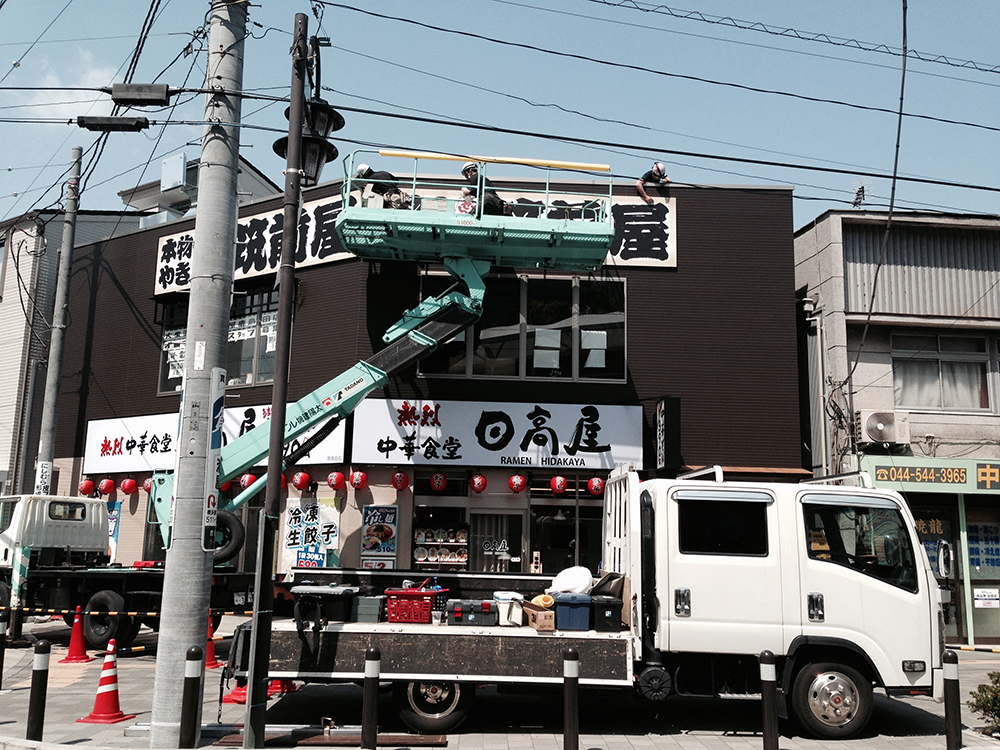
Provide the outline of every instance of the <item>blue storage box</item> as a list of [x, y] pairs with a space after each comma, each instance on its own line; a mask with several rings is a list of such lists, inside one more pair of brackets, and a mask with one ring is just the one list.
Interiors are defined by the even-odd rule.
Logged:
[[555, 600], [556, 620], [556, 630], [573, 630], [586, 631], [590, 629], [591, 606], [591, 598], [589, 594], [567, 593], [560, 592], [551, 594]]

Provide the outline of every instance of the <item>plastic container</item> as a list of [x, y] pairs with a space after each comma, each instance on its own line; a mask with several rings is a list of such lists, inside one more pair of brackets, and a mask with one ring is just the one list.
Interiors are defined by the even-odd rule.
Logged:
[[561, 630], [586, 631], [590, 629], [591, 596], [587, 594], [558, 592], [552, 594], [555, 600], [556, 620], [556, 629]]
[[469, 600], [449, 599], [446, 605], [447, 622], [451, 625], [474, 626], [495, 626], [498, 622], [498, 608], [496, 602], [492, 600]]
[[367, 623], [374, 623], [381, 622], [386, 620], [386, 604], [387, 598], [384, 594], [377, 596], [359, 596], [354, 598], [352, 602], [351, 613], [351, 621]]
[[622, 628], [621, 617], [623, 603], [621, 599], [611, 596], [595, 595], [591, 597], [593, 625], [593, 630], [600, 632], [619, 632]]
[[498, 591], [494, 593], [494, 600], [497, 605], [499, 625], [510, 627], [521, 627], [523, 620], [523, 601], [524, 597], [520, 593], [507, 591]]
[[319, 601], [323, 617], [329, 622], [348, 622], [352, 606], [352, 600], [359, 591], [359, 587], [353, 586], [327, 586], [303, 584], [292, 587], [291, 593], [298, 600], [310, 599]]
[[443, 602], [448, 589], [440, 589], [426, 588], [431, 581], [428, 577], [419, 587], [406, 589], [386, 589], [388, 621], [393, 622], [416, 623], [430, 623], [432, 619], [431, 613], [436, 608], [440, 608], [439, 604]]

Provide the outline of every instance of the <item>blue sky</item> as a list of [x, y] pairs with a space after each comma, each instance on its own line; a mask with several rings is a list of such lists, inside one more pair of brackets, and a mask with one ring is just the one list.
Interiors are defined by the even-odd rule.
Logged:
[[[618, 0], [364, 0], [321, 7], [322, 24], [306, 0], [253, 6], [244, 75], [245, 89], [268, 96], [287, 96], [291, 69], [289, 49], [295, 12], [308, 13], [310, 33], [330, 37], [332, 46], [322, 50], [322, 94], [332, 105], [429, 118], [430, 124], [345, 111], [346, 127], [333, 137], [343, 156], [364, 143], [423, 150], [610, 163], [616, 176], [636, 178], [658, 157], [676, 183], [794, 185], [794, 225], [800, 227], [827, 209], [848, 207], [858, 185], [865, 184], [871, 209], [889, 205], [890, 181], [858, 173], [891, 173], [895, 150], [902, 58], [898, 55], [794, 38], [789, 30], [899, 50], [902, 45], [902, 1], [861, 2], [677, 0], [677, 6]], [[48, 91], [47, 87], [94, 87], [122, 81], [149, 4], [84, 0], [7, 0], [0, 4], [0, 22], [5, 30], [0, 59], [0, 219], [57, 202], [60, 182], [74, 144], [89, 149], [96, 136], [67, 123], [81, 114], [107, 114], [109, 96], [83, 91]], [[899, 174], [995, 190], [898, 182], [896, 208], [996, 214], [1000, 192], [1000, 54], [995, 47], [1000, 5], [986, 0], [910, 0], [907, 13], [907, 47], [926, 58], [944, 56], [954, 64], [908, 59], [904, 100], [904, 117], [899, 148]], [[118, 192], [158, 177], [161, 158], [183, 151], [192, 159], [200, 154], [199, 124], [170, 124], [139, 133], [113, 133], [80, 201], [83, 209], [119, 209]], [[162, 0], [132, 81], [200, 87], [205, 72], [204, 43], [194, 55], [180, 55], [210, 7], [206, 0]], [[242, 154], [280, 186], [283, 163], [270, 148], [285, 127], [284, 104], [247, 100], [243, 106]], [[150, 120], [196, 123], [202, 119], [203, 96], [181, 95], [174, 110], [148, 112]], [[448, 120], [608, 143], [602, 146], [452, 127]], [[708, 159], [711, 155], [847, 170], [844, 174]], [[327, 180], [342, 173], [338, 162], [323, 172]], [[706, 20], [676, 17], [695, 10]], [[751, 22], [768, 31], [737, 28]]]

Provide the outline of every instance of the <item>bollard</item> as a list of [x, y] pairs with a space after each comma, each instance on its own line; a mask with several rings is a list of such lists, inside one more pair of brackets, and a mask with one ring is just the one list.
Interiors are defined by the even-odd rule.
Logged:
[[961, 706], [958, 661], [957, 654], [951, 650], [946, 650], [943, 655], [944, 700], [945, 706], [946, 734], [946, 744], [947, 750], [958, 750], [961, 746]]
[[50, 643], [46, 640], [40, 640], [35, 644], [32, 677], [29, 698], [26, 739], [32, 741], [42, 741], [50, 654]]
[[578, 694], [579, 672], [579, 655], [575, 648], [570, 647], [564, 651], [563, 660], [564, 694], [564, 750], [579, 750], [579, 717]]
[[180, 723], [179, 748], [197, 748], [199, 720], [199, 709], [201, 701], [201, 683], [204, 661], [204, 656], [201, 647], [194, 646], [188, 649], [186, 656]]
[[2, 690], [3, 677], [4, 661], [6, 642], [7, 627], [9, 619], [9, 612], [5, 609], [0, 611], [0, 690]]
[[778, 735], [777, 694], [775, 659], [774, 654], [768, 650], [763, 650], [759, 657], [763, 719], [763, 750], [778, 750]]
[[360, 747], [365, 750], [375, 750], [377, 743], [377, 737], [378, 689], [380, 673], [380, 649], [376, 646], [372, 646], [367, 649], [365, 660], [363, 696], [363, 710], [361, 740]]

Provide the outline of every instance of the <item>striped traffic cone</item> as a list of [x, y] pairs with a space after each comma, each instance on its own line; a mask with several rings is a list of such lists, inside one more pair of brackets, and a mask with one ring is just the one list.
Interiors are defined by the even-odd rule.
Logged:
[[208, 627], [208, 631], [205, 669], [216, 669], [225, 666], [225, 663], [217, 660], [215, 652], [214, 639], [214, 630], [212, 624], [211, 611], [210, 613]]
[[59, 663], [87, 663], [95, 659], [87, 654], [81, 616], [81, 606], [76, 607], [68, 653], [65, 659], [59, 660]]
[[116, 647], [115, 640], [111, 639], [108, 645], [93, 710], [89, 716], [76, 720], [81, 723], [111, 724], [130, 719], [136, 715], [126, 715], [120, 710], [117, 671]]

